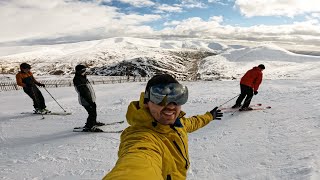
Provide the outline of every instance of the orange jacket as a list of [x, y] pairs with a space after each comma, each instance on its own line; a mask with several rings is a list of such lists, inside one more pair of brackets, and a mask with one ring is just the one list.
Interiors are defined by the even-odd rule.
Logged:
[[26, 73], [21, 71], [16, 75], [16, 79], [17, 85], [24, 87], [30, 86], [36, 84], [41, 84], [38, 81], [37, 82], [33, 76], [33, 75], [30, 71]]
[[263, 75], [261, 69], [257, 67], [253, 67], [252, 69], [247, 71], [243, 77], [241, 79], [240, 84], [242, 84], [253, 88], [254, 91], [257, 91], [262, 81], [262, 77]]

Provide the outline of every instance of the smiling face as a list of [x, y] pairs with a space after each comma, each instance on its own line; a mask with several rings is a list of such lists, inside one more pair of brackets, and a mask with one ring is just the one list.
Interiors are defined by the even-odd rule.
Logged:
[[169, 103], [169, 104], [165, 106], [161, 106], [149, 101], [146, 105], [146, 106], [150, 111], [151, 115], [153, 116], [155, 120], [161, 124], [165, 125], [169, 125], [174, 124], [174, 123], [181, 111], [181, 105], [177, 105], [174, 103]]

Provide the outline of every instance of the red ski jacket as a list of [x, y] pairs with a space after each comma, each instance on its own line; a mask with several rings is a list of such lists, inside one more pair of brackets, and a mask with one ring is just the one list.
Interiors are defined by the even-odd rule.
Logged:
[[257, 67], [253, 67], [252, 69], [247, 71], [243, 77], [241, 79], [240, 84], [242, 84], [253, 88], [254, 91], [257, 91], [262, 81], [262, 77], [263, 75], [261, 69]]

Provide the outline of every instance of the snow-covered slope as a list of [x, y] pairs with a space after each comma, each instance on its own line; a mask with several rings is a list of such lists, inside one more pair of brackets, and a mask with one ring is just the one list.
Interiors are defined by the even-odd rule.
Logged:
[[[187, 180], [233, 180], [237, 179], [248, 180], [266, 179], [275, 180], [320, 180], [320, 108], [320, 80], [265, 80], [260, 87], [259, 94], [253, 98], [252, 103], [261, 103], [272, 106], [270, 110], [247, 112], [225, 113], [222, 121], [213, 121], [205, 127], [189, 135], [189, 151], [191, 165], [187, 175]], [[29, 97], [21, 91], [0, 92], [0, 173], [2, 179], [76, 180], [81, 179], [101, 179], [114, 165], [117, 159], [117, 153], [121, 134], [90, 133], [80, 133], [72, 132], [73, 127], [84, 125], [87, 117], [85, 109], [77, 103], [77, 94], [72, 87], [48, 89], [51, 93], [66, 110], [73, 113], [68, 116], [46, 116], [43, 120], [40, 115], [24, 114], [20, 112], [32, 111], [32, 103]], [[146, 82], [141, 83], [109, 84], [94, 86], [97, 97], [98, 120], [106, 123], [115, 121], [124, 120], [127, 107], [130, 101], [139, 99], [140, 92], [144, 90]], [[189, 101], [181, 108], [187, 113], [187, 117], [203, 113], [227, 101], [239, 92], [239, 86], [238, 81], [200, 81], [196, 82], [181, 82], [189, 87]], [[48, 108], [54, 111], [63, 112], [47, 92], [43, 91]], [[129, 124], [125, 123], [116, 128], [125, 128]], [[223, 106], [233, 106], [233, 100]]]

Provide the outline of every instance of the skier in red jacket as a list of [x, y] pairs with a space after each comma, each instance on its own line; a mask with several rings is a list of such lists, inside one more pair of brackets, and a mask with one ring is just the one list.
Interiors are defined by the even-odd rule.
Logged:
[[244, 98], [246, 98], [240, 110], [251, 110], [253, 109], [249, 107], [251, 100], [253, 96], [258, 94], [258, 89], [262, 81], [263, 74], [262, 72], [265, 68], [266, 67], [262, 64], [258, 65], [260, 66], [254, 67], [250, 70], [249, 69], [241, 79], [240, 83], [240, 87], [241, 93], [236, 102], [236, 104], [231, 108], [237, 108], [241, 106], [241, 102], [242, 102]]

